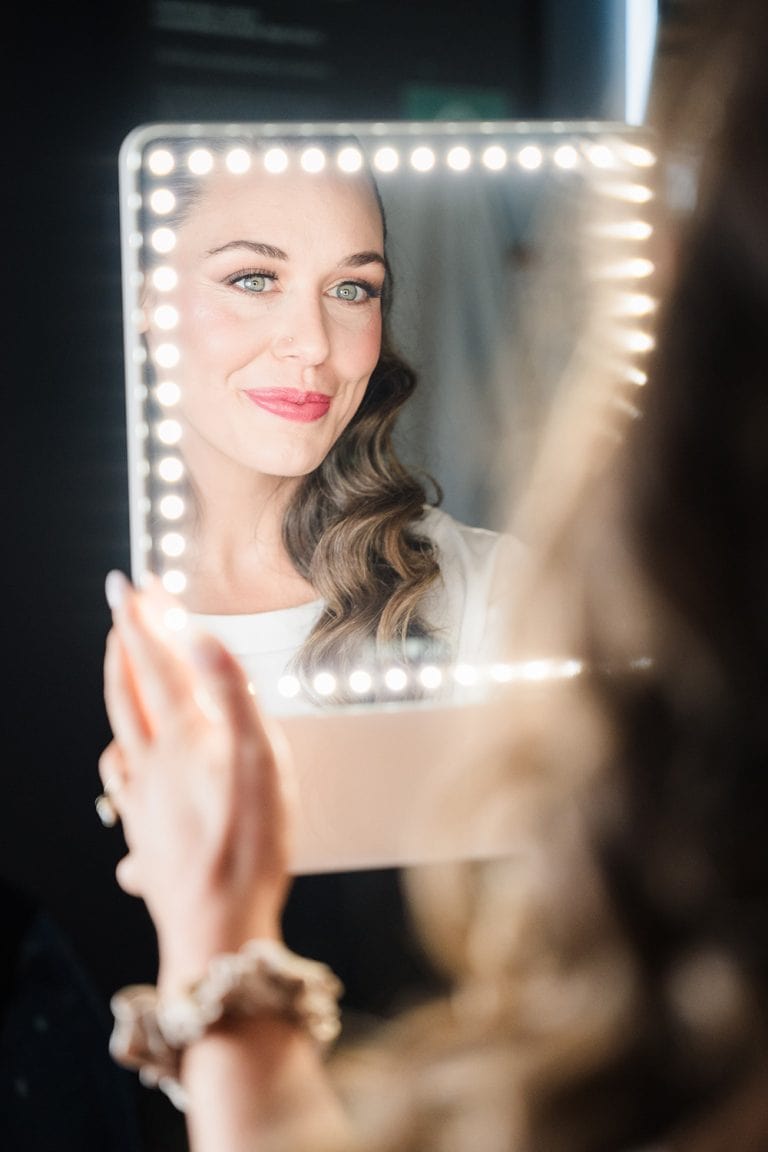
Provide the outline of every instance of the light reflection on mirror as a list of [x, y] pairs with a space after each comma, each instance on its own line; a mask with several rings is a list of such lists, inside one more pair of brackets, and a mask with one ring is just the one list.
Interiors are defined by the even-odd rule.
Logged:
[[[120, 164], [132, 571], [135, 581], [154, 571], [185, 613], [222, 637], [242, 660], [265, 710], [283, 715], [341, 708], [392, 710], [478, 701], [499, 683], [540, 677], [542, 670], [505, 664], [503, 640], [504, 581], [497, 576], [525, 545], [507, 532], [509, 510], [525, 480], [560, 380], [575, 354], [594, 295], [601, 292], [610, 327], [603, 335], [631, 410], [653, 339], [653, 152], [645, 131], [611, 123], [506, 123], [494, 124], [175, 124], [138, 127], [123, 143]], [[566, 659], [549, 667], [551, 677], [574, 675]]]

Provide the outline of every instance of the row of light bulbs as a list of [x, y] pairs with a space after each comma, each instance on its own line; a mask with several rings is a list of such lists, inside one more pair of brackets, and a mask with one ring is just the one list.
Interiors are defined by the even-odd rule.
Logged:
[[[376, 687], [380, 692], [383, 688], [395, 698], [410, 688], [416, 688], [420, 691], [435, 692], [453, 686], [471, 688], [491, 684], [503, 684], [517, 681], [538, 682], [573, 678], [583, 671], [583, 662], [573, 659], [541, 659], [522, 662], [481, 665], [462, 662], [446, 666], [427, 664], [411, 669], [396, 664], [385, 670], [379, 680], [367, 669], [359, 667], [343, 678], [327, 670], [318, 672], [312, 679], [312, 689], [318, 696], [329, 697], [341, 690], [347, 689], [354, 695], [365, 697]], [[277, 687], [279, 694], [286, 699], [297, 698], [303, 691], [300, 679], [288, 673], [279, 679]]]
[[[395, 698], [410, 687], [436, 692], [451, 685], [467, 688], [507, 684], [516, 682], [541, 683], [572, 679], [581, 675], [586, 667], [583, 661], [572, 658], [541, 658], [524, 661], [477, 664], [462, 662], [441, 667], [433, 664], [407, 669], [400, 665], [393, 665], [384, 672], [378, 685], [379, 690], [383, 687]], [[343, 679], [330, 671], [317, 672], [312, 681], [312, 689], [320, 697], [330, 697], [346, 686], [354, 695], [367, 696], [375, 686], [375, 678], [368, 669], [358, 668]], [[279, 679], [277, 687], [279, 694], [286, 699], [297, 698], [303, 691], [300, 679], [288, 673]], [[640, 657], [629, 662], [628, 671], [642, 674], [652, 666], [649, 658]]]
[[[393, 143], [380, 143], [372, 153], [370, 163], [376, 171], [384, 174], [394, 172], [404, 165], [418, 172], [426, 173], [444, 165], [449, 171], [466, 172], [477, 162], [489, 171], [503, 171], [511, 162], [528, 171], [538, 170], [548, 159], [556, 167], [563, 170], [575, 169], [584, 162], [597, 169], [608, 170], [625, 167], [648, 168], [656, 164], [656, 155], [651, 149], [639, 144], [624, 141], [611, 145], [590, 140], [577, 140], [548, 147], [531, 142], [512, 147], [496, 142], [488, 143], [477, 153], [461, 142], [440, 151], [431, 143], [411, 144], [407, 152]], [[194, 175], [205, 176], [214, 170], [219, 153], [204, 146], [198, 146], [177, 157], [169, 147], [159, 146], [148, 152], [145, 169], [154, 177], [164, 177], [181, 168]], [[315, 144], [309, 144], [298, 152], [298, 163], [306, 173], [320, 172], [333, 165], [345, 173], [359, 172], [367, 162], [361, 148], [345, 144], [333, 153]], [[223, 166], [232, 174], [246, 173], [259, 161], [266, 172], [279, 173], [286, 171], [292, 162], [291, 152], [279, 144], [254, 154], [238, 144], [223, 154]]]

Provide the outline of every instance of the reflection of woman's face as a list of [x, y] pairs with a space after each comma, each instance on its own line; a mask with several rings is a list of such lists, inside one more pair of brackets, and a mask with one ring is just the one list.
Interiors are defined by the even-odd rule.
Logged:
[[259, 173], [213, 177], [179, 229], [173, 261], [178, 273], [179, 344], [182, 357], [176, 377], [181, 387], [186, 444], [197, 453], [204, 447], [257, 473], [280, 477], [301, 477], [318, 467], [357, 410], [381, 350], [381, 293], [385, 275], [382, 220], [374, 194], [364, 178], [293, 172], [278, 175]]

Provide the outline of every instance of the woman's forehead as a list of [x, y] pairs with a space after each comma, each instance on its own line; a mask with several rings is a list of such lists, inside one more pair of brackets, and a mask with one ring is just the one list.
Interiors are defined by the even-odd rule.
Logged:
[[324, 236], [329, 243], [337, 241], [344, 251], [383, 246], [383, 222], [379, 205], [370, 181], [365, 175], [334, 173], [306, 173], [299, 170], [281, 173], [258, 171], [241, 174], [220, 173], [206, 181], [186, 214], [180, 230], [189, 234], [211, 234], [217, 238], [241, 230], [262, 232], [266, 229], [270, 235], [243, 235], [243, 239], [258, 239], [276, 243], [280, 237], [287, 242], [294, 235], [297, 241], [309, 234]]

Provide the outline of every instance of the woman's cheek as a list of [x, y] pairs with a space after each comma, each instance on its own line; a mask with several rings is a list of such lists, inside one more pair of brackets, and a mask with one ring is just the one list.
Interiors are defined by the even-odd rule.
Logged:
[[258, 319], [252, 317], [248, 322], [228, 309], [200, 305], [190, 314], [188, 327], [189, 333], [189, 348], [215, 361], [222, 370], [229, 371], [241, 365], [242, 361], [262, 351], [264, 344], [264, 336]]
[[354, 376], [370, 376], [378, 361], [381, 348], [381, 335], [382, 329], [380, 313], [371, 316], [352, 336], [348, 345], [348, 353], [350, 361], [354, 361], [354, 369], [350, 374]]

